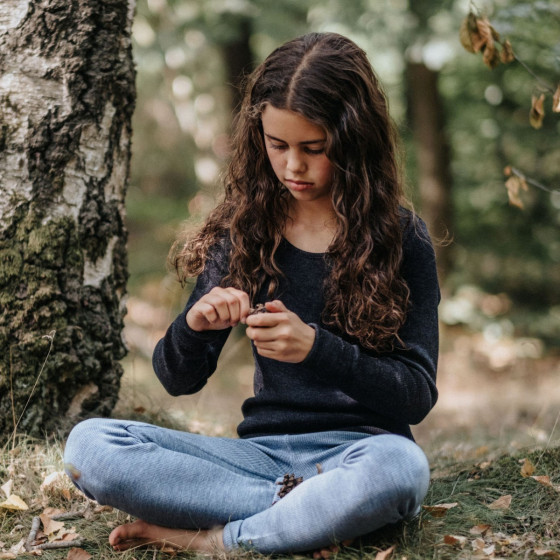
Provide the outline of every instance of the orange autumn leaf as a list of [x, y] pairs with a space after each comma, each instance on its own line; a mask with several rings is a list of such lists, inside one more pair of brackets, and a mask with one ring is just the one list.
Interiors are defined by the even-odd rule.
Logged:
[[42, 512], [39, 516], [43, 525], [43, 531], [48, 537], [56, 533], [62, 529], [64, 525], [64, 522], [54, 520], [49, 517], [50, 516]]
[[509, 509], [512, 501], [512, 495], [504, 495], [486, 506], [490, 509], [495, 510]]
[[544, 106], [545, 94], [543, 93], [538, 97], [532, 95], [532, 104], [530, 112], [530, 123], [533, 128], [537, 129], [541, 128], [543, 121], [545, 113], [544, 112]]
[[449, 535], [445, 535], [443, 538], [443, 542], [448, 545], [463, 548], [467, 541], [467, 538], [463, 536]]
[[458, 503], [448, 503], [429, 506], [428, 505], [422, 506], [424, 510], [434, 517], [438, 518], [442, 517], [446, 514], [448, 510], [458, 506]]
[[89, 560], [93, 556], [83, 549], [74, 547], [70, 549], [67, 556], [67, 560]]
[[523, 460], [523, 464], [520, 471], [522, 476], [525, 477], [531, 477], [535, 471], [535, 468], [531, 461], [527, 458], [526, 458], [524, 459]]

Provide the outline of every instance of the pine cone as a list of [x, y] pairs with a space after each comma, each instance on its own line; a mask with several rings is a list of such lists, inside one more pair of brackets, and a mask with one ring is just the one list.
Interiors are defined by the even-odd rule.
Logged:
[[282, 498], [286, 495], [298, 485], [303, 481], [303, 477], [295, 477], [295, 474], [285, 474], [282, 482], [277, 482], [278, 485], [282, 485], [278, 493], [278, 497]]

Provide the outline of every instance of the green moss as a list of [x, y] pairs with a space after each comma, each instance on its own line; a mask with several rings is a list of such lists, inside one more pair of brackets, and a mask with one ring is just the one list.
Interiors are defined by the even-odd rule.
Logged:
[[20, 276], [22, 265], [22, 258], [21, 254], [18, 250], [11, 248], [2, 248], [0, 251], [0, 286], [5, 286], [12, 280]]

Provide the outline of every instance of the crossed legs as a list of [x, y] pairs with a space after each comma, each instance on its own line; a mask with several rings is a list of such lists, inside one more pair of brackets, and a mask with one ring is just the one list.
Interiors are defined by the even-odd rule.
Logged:
[[[116, 549], [125, 549], [138, 538], [146, 542], [165, 542], [181, 548], [204, 551], [250, 547], [264, 553], [313, 550], [364, 534], [385, 525], [413, 515], [417, 512], [428, 488], [429, 472], [426, 457], [415, 444], [403, 437], [391, 435], [370, 436], [353, 432], [331, 432], [285, 436], [268, 436], [243, 440], [210, 437], [169, 430], [142, 423], [97, 419], [80, 423], [69, 436], [65, 454], [69, 474], [76, 485], [89, 497], [127, 512], [139, 518], [136, 522], [119, 527], [111, 533], [110, 542]], [[278, 497], [279, 484], [288, 472], [305, 480], [282, 499]], [[318, 475], [318, 462], [322, 472]]]

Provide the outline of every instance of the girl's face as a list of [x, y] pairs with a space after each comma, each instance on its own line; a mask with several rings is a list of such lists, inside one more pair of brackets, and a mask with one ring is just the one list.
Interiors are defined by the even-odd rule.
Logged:
[[267, 154], [272, 167], [278, 179], [290, 192], [297, 201], [312, 201], [326, 199], [330, 200], [330, 195], [333, 173], [333, 165], [325, 154], [326, 134], [323, 129], [297, 113], [267, 105], [262, 114], [262, 123]]

